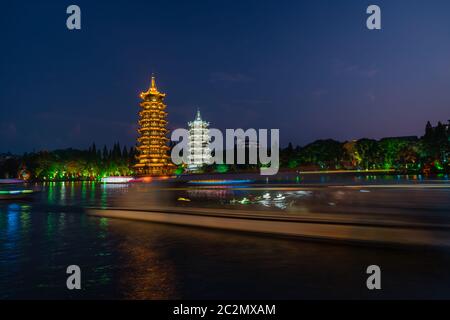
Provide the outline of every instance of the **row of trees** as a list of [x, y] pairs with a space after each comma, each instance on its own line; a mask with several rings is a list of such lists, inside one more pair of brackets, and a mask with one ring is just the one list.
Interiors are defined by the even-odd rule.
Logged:
[[105, 145], [102, 150], [97, 148], [95, 143], [87, 150], [68, 149], [51, 151], [43, 151], [35, 153], [26, 153], [22, 156], [3, 155], [3, 160], [0, 164], [0, 177], [17, 177], [29, 179], [48, 180], [72, 180], [97, 179], [105, 176], [132, 175], [132, 166], [134, 162], [136, 152], [133, 147], [129, 149], [126, 147], [121, 148], [119, 143], [114, 144], [109, 150]]
[[304, 147], [293, 147], [291, 143], [286, 149], [281, 150], [281, 167], [306, 169], [308, 168], [336, 170], [336, 169], [387, 170], [426, 172], [438, 172], [449, 171], [450, 159], [450, 127], [439, 123], [435, 128], [428, 122], [426, 126], [425, 134], [422, 138], [412, 137], [386, 138], [380, 140], [362, 139], [355, 141], [341, 142], [333, 140], [318, 140]]
[[[398, 172], [420, 172], [429, 173], [450, 172], [450, 126], [439, 123], [435, 128], [428, 121], [424, 136], [420, 138], [415, 136], [407, 137], [384, 138], [380, 140], [364, 139], [342, 142], [330, 139], [316, 141], [303, 147], [293, 146], [290, 142], [288, 147], [280, 150], [280, 169], [285, 170], [307, 171], [324, 170], [394, 170]], [[203, 172], [237, 172], [245, 170], [257, 170], [260, 165], [248, 165], [211, 165], [203, 167]]]

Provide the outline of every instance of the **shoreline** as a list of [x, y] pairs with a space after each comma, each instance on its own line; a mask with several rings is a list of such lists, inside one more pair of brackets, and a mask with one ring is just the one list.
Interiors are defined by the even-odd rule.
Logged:
[[[252, 178], [256, 181], [265, 181], [273, 179], [288, 178], [294, 178], [303, 176], [338, 175], [348, 175], [352, 174], [357, 175], [365, 175], [394, 176], [398, 175], [403, 176], [423, 176], [427, 177], [444, 176], [450, 174], [449, 172], [431, 173], [426, 173], [414, 171], [406, 172], [402, 171], [374, 169], [376, 170], [335, 170], [313, 171], [295, 171], [291, 170], [287, 171], [279, 171], [276, 175], [266, 176], [260, 175], [258, 171], [254, 171], [219, 173], [192, 173], [160, 177], [151, 177], [151, 178], [159, 181], [163, 180], [176, 181], [207, 179], [217, 179], [221, 180], [232, 179], [233, 177], [248, 178]], [[41, 179], [17, 181], [13, 183], [43, 183], [66, 182], [96, 182], [108, 184], [108, 182], [103, 182], [97, 178], [91, 179], [70, 179], [40, 180]], [[10, 179], [0, 179], [0, 184], [13, 184], [11, 183], [2, 183], [2, 180], [12, 180]]]

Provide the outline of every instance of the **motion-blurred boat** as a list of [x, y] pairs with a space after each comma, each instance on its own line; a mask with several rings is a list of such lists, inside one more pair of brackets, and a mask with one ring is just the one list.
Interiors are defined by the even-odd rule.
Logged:
[[101, 179], [102, 184], [103, 183], [114, 184], [126, 184], [133, 180], [135, 178], [131, 177], [115, 176], [111, 176], [113, 177], [105, 177]]
[[37, 191], [30, 188], [26, 187], [24, 180], [16, 179], [0, 179], [0, 201], [5, 200], [19, 200], [30, 199]]
[[18, 179], [0, 179], [0, 184], [21, 184], [25, 182], [24, 180]]
[[211, 179], [209, 180], [194, 180], [188, 181], [189, 184], [202, 185], [223, 185], [242, 184], [246, 184], [251, 183], [254, 181], [252, 180], [247, 180], [249, 179], [241, 180], [243, 179], [227, 180], [221, 180]]
[[30, 189], [18, 189], [14, 190], [0, 190], [0, 200], [21, 200], [30, 198], [35, 192], [34, 190]]

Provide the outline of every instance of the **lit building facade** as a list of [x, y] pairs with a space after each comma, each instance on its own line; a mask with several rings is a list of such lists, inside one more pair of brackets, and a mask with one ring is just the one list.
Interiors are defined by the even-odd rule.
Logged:
[[210, 163], [211, 159], [211, 153], [209, 145], [210, 140], [209, 131], [209, 122], [203, 121], [201, 117], [200, 110], [198, 110], [194, 121], [188, 122], [189, 131], [188, 152], [188, 160], [187, 167], [189, 171], [197, 171], [204, 165]]
[[143, 101], [140, 104], [141, 109], [139, 113], [139, 128], [138, 130], [139, 136], [137, 140], [137, 149], [138, 153], [137, 158], [138, 162], [134, 167], [138, 176], [162, 176], [172, 174], [175, 166], [171, 162], [168, 153], [169, 148], [167, 145], [169, 139], [166, 136], [168, 132], [167, 127], [168, 123], [166, 119], [167, 115], [166, 106], [163, 101], [166, 95], [158, 91], [156, 87], [155, 78], [152, 76], [150, 88], [146, 92], [142, 92], [140, 96]]

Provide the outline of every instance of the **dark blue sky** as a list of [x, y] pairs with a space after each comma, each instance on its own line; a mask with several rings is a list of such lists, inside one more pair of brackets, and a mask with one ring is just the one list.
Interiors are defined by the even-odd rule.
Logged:
[[[99, 145], [110, 144], [116, 141], [129, 145], [134, 144], [139, 99], [138, 94], [148, 88], [151, 72], [156, 73], [158, 88], [166, 94], [171, 128], [182, 127], [193, 118], [197, 106], [214, 128], [279, 128], [283, 145], [290, 141], [302, 145], [319, 138], [332, 138], [341, 140], [422, 134], [426, 121], [445, 121], [450, 118], [450, 1], [399, 0], [391, 1], [334, 0], [294, 1], [151, 1], [91, 1], [10, 1], [2, 4], [0, 63], [0, 152], [17, 152], [70, 147], [85, 148], [94, 141]], [[366, 9], [369, 4], [378, 4], [382, 10], [382, 31], [369, 31], [366, 27]], [[66, 27], [66, 7], [71, 4], [80, 5], [82, 13], [82, 31], [69, 31]]]

